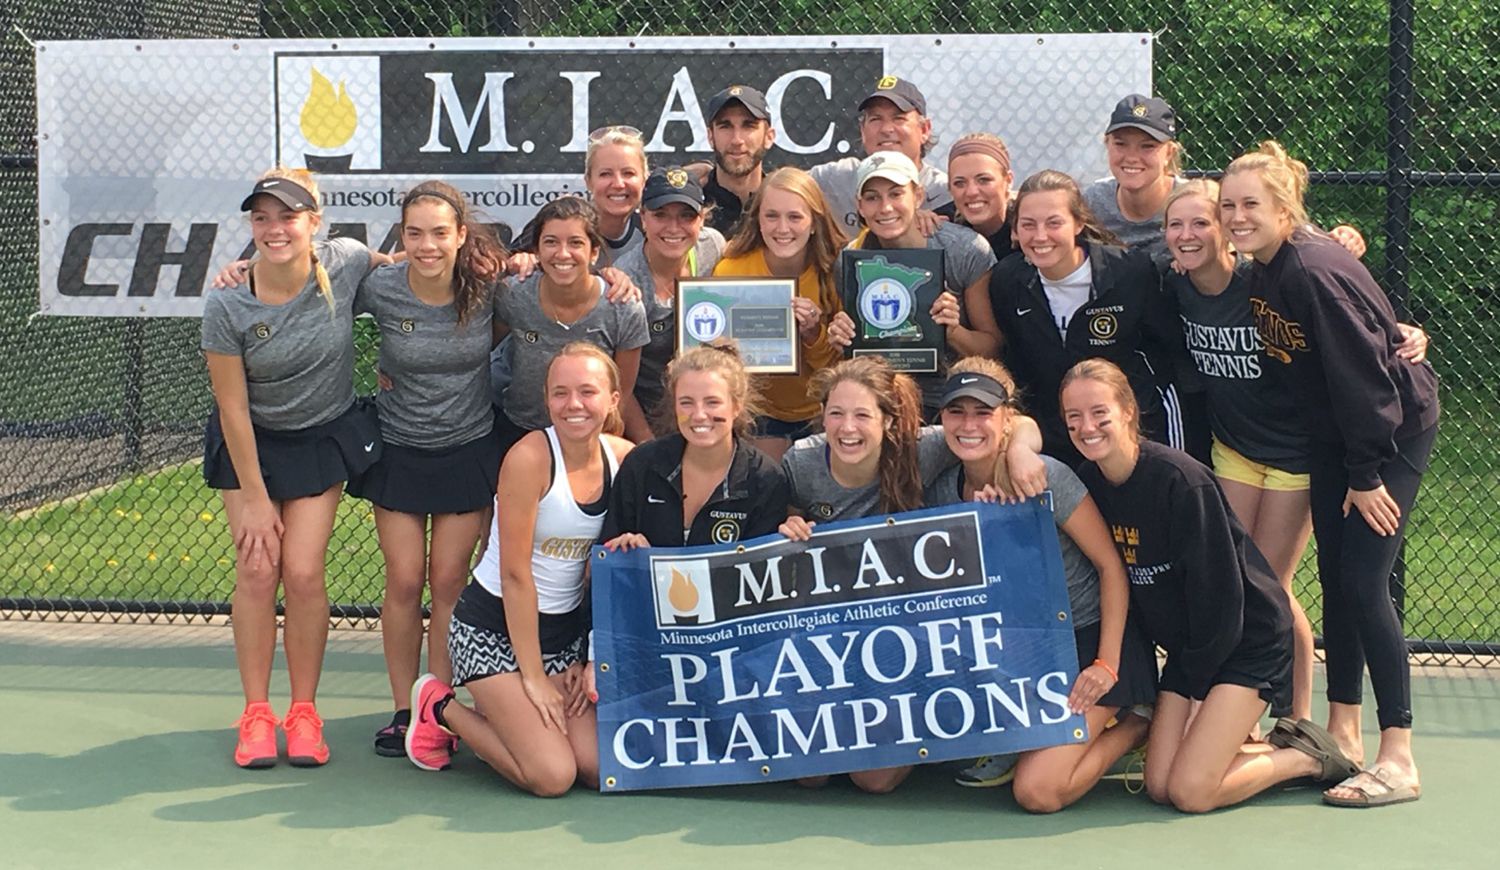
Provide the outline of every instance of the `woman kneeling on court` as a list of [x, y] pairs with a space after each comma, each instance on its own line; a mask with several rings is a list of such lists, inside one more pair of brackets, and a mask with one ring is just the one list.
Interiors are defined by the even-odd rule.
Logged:
[[[1085, 795], [1120, 757], [1146, 739], [1148, 721], [1129, 709], [1155, 699], [1156, 665], [1152, 651], [1133, 623], [1127, 622], [1129, 592], [1124, 565], [1112, 545], [1110, 531], [1081, 481], [1067, 465], [1049, 456], [1043, 456], [1074, 624], [1079, 673], [1068, 698], [1070, 710], [1087, 718], [1090, 740], [1026, 752], [1018, 756], [992, 757], [989, 764], [998, 773], [1014, 766], [1014, 799], [1027, 810], [1042, 813], [1059, 811]], [[1015, 384], [1007, 370], [995, 360], [971, 357], [954, 364], [944, 393], [941, 420], [948, 446], [961, 462], [939, 474], [926, 490], [926, 505], [934, 506], [1018, 495], [1005, 460], [1013, 441]], [[991, 783], [959, 780], [966, 785], [986, 785]]]
[[1129, 381], [1116, 365], [1094, 358], [1074, 365], [1062, 380], [1060, 406], [1072, 440], [1085, 459], [1077, 473], [1097, 503], [1126, 566], [1132, 606], [1149, 638], [1167, 652], [1147, 746], [1145, 782], [1152, 799], [1187, 812], [1204, 812], [1242, 801], [1278, 783], [1301, 776], [1336, 782], [1356, 771], [1327, 730], [1302, 719], [1279, 748], [1241, 745], [1270, 703], [1272, 715], [1284, 715], [1291, 702], [1293, 650], [1289, 601], [1273, 571], [1234, 516], [1210, 469], [1180, 451], [1140, 439], [1138, 411]]
[[459, 736], [505, 779], [540, 796], [560, 796], [578, 782], [597, 789], [597, 728], [591, 667], [587, 660], [588, 608], [585, 603], [587, 558], [602, 526], [611, 484], [631, 443], [617, 436], [623, 429], [619, 375], [610, 356], [592, 344], [577, 342], [564, 346], [547, 369], [545, 398], [553, 425], [525, 435], [506, 456], [499, 475], [497, 499], [504, 505], [491, 529], [491, 542], [454, 610], [448, 641], [455, 683], [469, 688], [477, 708], [458, 703], [451, 688], [429, 673], [418, 679], [412, 690], [412, 722], [406, 737], [407, 756], [422, 769], [440, 770], [449, 766], [451, 736]]

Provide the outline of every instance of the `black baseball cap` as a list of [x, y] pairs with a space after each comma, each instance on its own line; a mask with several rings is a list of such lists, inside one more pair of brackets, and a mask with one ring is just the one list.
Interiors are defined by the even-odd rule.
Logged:
[[1106, 135], [1122, 128], [1131, 127], [1139, 129], [1161, 142], [1175, 140], [1177, 135], [1175, 112], [1165, 100], [1132, 93], [1117, 103], [1111, 115]]
[[255, 197], [264, 194], [272, 196], [294, 211], [318, 211], [318, 203], [308, 190], [290, 179], [278, 177], [272, 177], [259, 180], [252, 191], [241, 203], [241, 211], [250, 211]]
[[680, 168], [655, 169], [648, 178], [643, 188], [642, 205], [645, 209], [653, 210], [675, 202], [686, 204], [696, 212], [702, 212], [705, 202], [705, 196], [694, 172]]
[[959, 398], [966, 397], [976, 399], [992, 409], [1008, 404], [1009, 392], [1005, 385], [990, 376], [977, 372], [961, 372], [950, 376], [944, 386], [944, 391], [940, 406], [945, 408]]
[[733, 85], [715, 94], [710, 100], [708, 106], [708, 117], [711, 122], [725, 106], [732, 102], [738, 102], [757, 120], [769, 120], [769, 111], [765, 95], [761, 91], [746, 85]]
[[874, 88], [859, 104], [859, 109], [863, 110], [869, 102], [877, 98], [887, 99], [896, 105], [899, 110], [904, 112], [914, 110], [925, 117], [927, 113], [925, 97], [917, 87], [910, 82], [892, 75], [887, 75], [879, 79]]

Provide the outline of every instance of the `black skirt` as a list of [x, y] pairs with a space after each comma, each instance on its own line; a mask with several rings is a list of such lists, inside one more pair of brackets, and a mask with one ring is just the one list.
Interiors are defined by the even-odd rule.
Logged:
[[[1122, 639], [1117, 683], [1098, 700], [1097, 705], [1127, 709], [1135, 704], [1155, 704], [1157, 692], [1157, 670], [1155, 650], [1137, 628], [1133, 620], [1127, 618]], [[1075, 629], [1075, 640], [1080, 672], [1090, 666], [1097, 657], [1100, 635], [1100, 623]]]
[[349, 494], [388, 510], [417, 515], [430, 515], [472, 512], [489, 506], [493, 502], [500, 462], [498, 435], [493, 429], [481, 437], [456, 446], [431, 450], [389, 443], [385, 445], [380, 459], [362, 474], [350, 480], [346, 489]]
[[[299, 430], [274, 430], [253, 426], [261, 474], [270, 499], [280, 501], [317, 495], [362, 473], [381, 457], [382, 449], [377, 413], [373, 401], [358, 400], [340, 416], [329, 422]], [[224, 439], [217, 406], [210, 413], [205, 429], [203, 475], [208, 486], [218, 489], [240, 489], [240, 484]]]

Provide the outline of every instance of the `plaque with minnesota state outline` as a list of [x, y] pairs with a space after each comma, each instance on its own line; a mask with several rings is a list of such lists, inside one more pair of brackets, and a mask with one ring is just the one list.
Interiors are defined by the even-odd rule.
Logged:
[[946, 329], [932, 320], [931, 307], [944, 288], [943, 254], [941, 250], [904, 248], [872, 250], [847, 249], [842, 252], [843, 274], [842, 296], [845, 311], [855, 323], [855, 336], [845, 356], [878, 355], [885, 357], [895, 370], [914, 374], [939, 372], [946, 353]]
[[800, 364], [801, 345], [792, 305], [797, 291], [796, 279], [721, 277], [679, 278], [677, 284], [677, 355], [699, 345], [733, 340], [749, 372], [767, 374], [798, 373]]

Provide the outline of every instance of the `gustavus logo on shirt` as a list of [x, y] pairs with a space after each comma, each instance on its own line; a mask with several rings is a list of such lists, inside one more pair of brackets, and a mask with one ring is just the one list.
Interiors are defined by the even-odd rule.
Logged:
[[1310, 350], [1301, 323], [1284, 319], [1279, 313], [1270, 308], [1263, 299], [1251, 297], [1251, 305], [1260, 337], [1265, 347], [1267, 355], [1284, 364], [1291, 364], [1291, 352]]
[[524, 340], [529, 343], [535, 344], [539, 339], [539, 333], [533, 330], [529, 330], [524, 333]]
[[655, 333], [663, 333], [666, 329], [667, 325], [666, 321], [655, 321], [650, 324], [651, 331]]
[[270, 325], [263, 322], [253, 324], [252, 331], [256, 337], [263, 340], [268, 339], [272, 334], [272, 329]]
[[402, 320], [399, 325], [401, 332], [409, 334], [415, 331], [415, 320], [408, 318]]
[[810, 506], [809, 514], [819, 520], [828, 520], [832, 518], [834, 513], [834, 509], [832, 504], [827, 502], [819, 502]]
[[1112, 314], [1107, 312], [1091, 313], [1088, 325], [1093, 344], [1112, 344], [1118, 330], [1118, 323], [1116, 317]]

